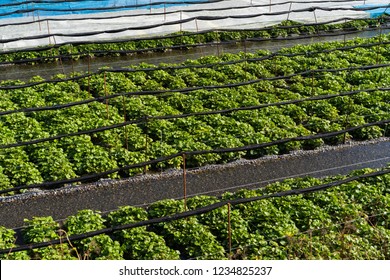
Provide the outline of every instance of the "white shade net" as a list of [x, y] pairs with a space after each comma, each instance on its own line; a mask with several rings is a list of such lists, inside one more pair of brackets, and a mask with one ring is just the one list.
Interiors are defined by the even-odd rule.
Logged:
[[[93, 42], [131, 38], [138, 38], [169, 34], [181, 31], [198, 32], [207, 30], [260, 28], [277, 24], [287, 19], [304, 23], [319, 23], [348, 18], [370, 18], [373, 7], [378, 7], [385, 14], [390, 1], [377, 0], [373, 1], [342, 1], [338, 0], [330, 1], [319, 0], [305, 1], [268, 0], [227, 0], [203, 3], [181, 4], [173, 4], [162, 0], [102, 1], [63, 1], [67, 12], [59, 12], [57, 7], [53, 6], [53, 11], [50, 11], [50, 6], [34, 6], [33, 2], [13, 7], [13, 10], [24, 7], [25, 14], [19, 11], [15, 17], [9, 16], [10, 10], [2, 1], [0, 23], [0, 51], [48, 45], [81, 42]], [[358, 10], [357, 7], [363, 7], [370, 10]], [[88, 12], [87, 8], [96, 9]], [[133, 5], [144, 5], [139, 7]], [[81, 2], [85, 3], [81, 7]], [[113, 10], [109, 8], [117, 7]]]

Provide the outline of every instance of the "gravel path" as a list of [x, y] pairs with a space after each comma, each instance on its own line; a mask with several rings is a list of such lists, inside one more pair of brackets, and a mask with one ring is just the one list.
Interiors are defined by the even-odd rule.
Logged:
[[[186, 170], [186, 192], [188, 197], [201, 194], [217, 195], [227, 191], [232, 191], [244, 188], [256, 188], [277, 180], [308, 175], [318, 177], [339, 174], [346, 174], [353, 170], [369, 167], [374, 168], [385, 167], [390, 161], [390, 138], [382, 138], [373, 141], [349, 143], [335, 147], [325, 147], [312, 151], [299, 151], [291, 154], [279, 156], [269, 156], [254, 160], [242, 160], [223, 165], [212, 165], [196, 169]], [[51, 216], [58, 221], [83, 209], [94, 209], [104, 212], [113, 210], [123, 205], [130, 205], [145, 206], [151, 203], [162, 199], [183, 197], [183, 170], [173, 170], [161, 173], [142, 175], [122, 180], [102, 180], [96, 183], [73, 187], [68, 187], [56, 190], [31, 192], [16, 196], [0, 198], [0, 225], [13, 228], [22, 226], [24, 218], [31, 218], [35, 216]]]

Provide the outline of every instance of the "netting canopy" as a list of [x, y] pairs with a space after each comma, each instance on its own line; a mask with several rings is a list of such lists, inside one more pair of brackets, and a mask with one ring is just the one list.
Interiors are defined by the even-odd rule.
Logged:
[[290, 1], [280, 0], [155, 0], [116, 0], [56, 1], [48, 0], [36, 1], [20, 0], [16, 1], [4, 0], [0, 2], [0, 50], [22, 49], [29, 47], [77, 42], [92, 42], [169, 34], [181, 31], [188, 31], [192, 32], [228, 28], [240, 29], [253, 28], [259, 28], [279, 23], [284, 20], [288, 19], [305, 23], [327, 22], [337, 19], [341, 20], [359, 18], [375, 17], [387, 12], [390, 1], [378, 0], [373, 1], [335, 0]]

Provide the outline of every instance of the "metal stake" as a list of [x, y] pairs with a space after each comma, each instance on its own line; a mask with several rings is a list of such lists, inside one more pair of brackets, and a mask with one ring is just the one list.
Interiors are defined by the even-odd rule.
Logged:
[[287, 15], [287, 22], [289, 20], [290, 14], [292, 7], [292, 2], [290, 2], [289, 11]]

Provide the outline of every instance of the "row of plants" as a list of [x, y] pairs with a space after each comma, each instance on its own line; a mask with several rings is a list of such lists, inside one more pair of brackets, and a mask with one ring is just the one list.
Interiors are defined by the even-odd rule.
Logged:
[[[332, 259], [375, 260], [390, 259], [390, 188], [390, 175], [388, 174], [353, 181], [324, 190], [306, 194], [270, 198], [232, 206], [225, 205], [211, 211], [182, 219], [116, 231], [111, 234], [102, 234], [74, 241], [69, 240], [70, 236], [89, 232], [120, 225], [126, 225], [196, 209], [226, 200], [256, 197], [288, 190], [297, 190], [343, 179], [349, 176], [365, 174], [375, 171], [370, 169], [356, 170], [347, 176], [339, 175], [320, 179], [309, 177], [290, 179], [272, 184], [256, 190], [242, 190], [234, 193], [228, 192], [219, 197], [209, 196], [195, 196], [184, 201], [170, 199], [156, 202], [145, 208], [125, 206], [105, 214], [91, 210], [81, 210], [60, 223], [49, 216], [25, 219], [25, 227], [21, 230], [19, 244], [29, 244], [61, 239], [63, 243], [42, 248], [8, 253], [0, 256], [1, 259], [100, 259], [159, 260], [176, 259]], [[0, 226], [0, 249], [16, 248], [16, 231]]]
[[[74, 178], [88, 174], [97, 173], [185, 151], [204, 150], [239, 147], [282, 139], [336, 131], [378, 121], [389, 119], [390, 98], [389, 91], [378, 88], [390, 86], [390, 70], [386, 65], [390, 60], [388, 44], [362, 48], [356, 46], [380, 41], [384, 43], [390, 40], [387, 35], [375, 38], [353, 40], [345, 44], [341, 42], [325, 43], [283, 49], [279, 55], [263, 60], [271, 52], [259, 51], [255, 53], [223, 54], [219, 56], [208, 56], [178, 64], [151, 65], [143, 63], [120, 72], [101, 72], [86, 78], [78, 78], [54, 83], [46, 82], [41, 77], [33, 77], [31, 86], [6, 89], [11, 85], [24, 85], [22, 81], [4, 81], [0, 83], [0, 110], [5, 111], [67, 104], [88, 99], [119, 94], [114, 98], [52, 110], [40, 110], [29, 112], [17, 112], [0, 116], [1, 146], [94, 129], [133, 120], [138, 122], [122, 127], [17, 147], [0, 148], [0, 189], [23, 185]], [[241, 158], [252, 158], [270, 154], [279, 154], [301, 149], [312, 149], [327, 144], [339, 144], [347, 140], [366, 140], [390, 135], [386, 125], [362, 128], [346, 134], [322, 139], [289, 142], [261, 149], [221, 154], [208, 154], [193, 156], [188, 159], [187, 166], [200, 166], [212, 163], [222, 163]], [[237, 110], [226, 114], [206, 113], [218, 110], [227, 110], [320, 96], [334, 94], [333, 98], [255, 109]], [[183, 160], [179, 157], [145, 168], [153, 170], [157, 168], [180, 168]], [[114, 178], [129, 176], [144, 172], [142, 168], [110, 174]], [[355, 67], [380, 64], [385, 66], [365, 71]], [[349, 95], [337, 96], [341, 92], [365, 89], [370, 90]], [[355, 47], [343, 50], [337, 49], [347, 44]], [[170, 90], [169, 94], [152, 94], [162, 90]], [[319, 72], [305, 72], [308, 70], [322, 70]], [[131, 94], [146, 91], [144, 95]], [[238, 86], [233, 83], [245, 83]], [[204, 113], [200, 115], [182, 115]]]
[[385, 15], [375, 19], [362, 19], [346, 20], [340, 23], [309, 25], [294, 21], [289, 20], [285, 20], [276, 25], [257, 30], [217, 31], [198, 32], [194, 33], [183, 31], [178, 32], [157, 38], [149, 38], [135, 39], [124, 42], [100, 43], [66, 44], [67, 45], [45, 47], [40, 50], [35, 50], [12, 52], [8, 52], [0, 54], [0, 62], [7, 63], [30, 63], [30, 64], [54, 61], [58, 61], [60, 58], [76, 60], [86, 57], [103, 56], [116, 56], [133, 54], [139, 52], [158, 52], [170, 50], [174, 48], [182, 48], [187, 49], [198, 45], [219, 42], [226, 42], [248, 40], [267, 39], [300, 35], [308, 35], [315, 34], [319, 32], [346, 31], [354, 31], [380, 27], [388, 22], [388, 17]]

